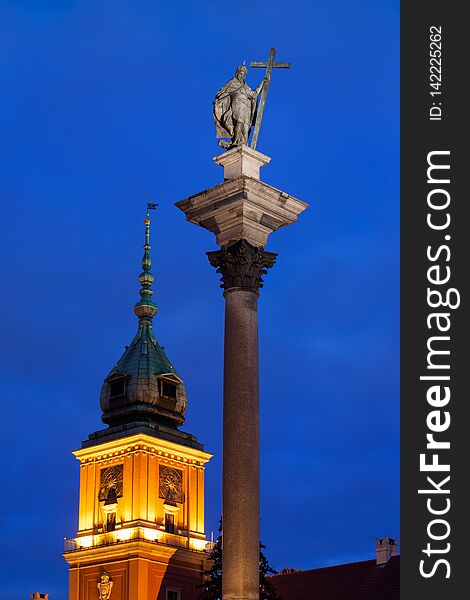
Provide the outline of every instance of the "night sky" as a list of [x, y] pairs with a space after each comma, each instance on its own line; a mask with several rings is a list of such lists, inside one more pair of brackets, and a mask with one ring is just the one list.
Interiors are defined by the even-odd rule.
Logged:
[[[27, 600], [31, 591], [49, 592], [51, 600], [67, 600], [68, 572], [62, 554], [64, 537], [74, 537], [77, 525], [78, 463], [71, 453], [91, 431], [101, 428], [99, 401], [100, 385], [136, 332], [137, 321], [131, 309], [137, 300], [146, 192], [160, 205], [153, 228], [154, 299], [159, 308], [153, 331], [186, 384], [189, 400], [184, 429], [196, 435], [215, 456], [206, 469], [206, 532], [216, 531], [221, 509], [221, 427], [223, 335], [223, 302], [218, 277], [204, 253], [217, 248], [213, 235], [187, 222], [173, 203], [222, 181], [223, 172], [211, 159], [218, 151], [211, 111], [212, 98], [243, 60], [266, 60], [271, 46], [278, 47], [277, 61], [292, 61], [292, 70], [274, 72], [258, 147], [273, 158], [261, 178], [311, 205], [297, 223], [273, 234], [266, 249], [280, 253], [275, 267], [267, 274], [260, 299], [260, 330], [262, 481], [262, 538], [274, 567], [310, 568], [371, 558], [375, 556], [375, 536], [399, 536], [399, 270], [399, 108], [399, 0], [276, 1], [34, 0], [0, 0], [0, 162], [1, 232], [0, 360], [2, 412], [0, 533], [2, 549], [0, 595], [11, 600]], [[264, 72], [253, 69], [246, 80], [254, 88]]]

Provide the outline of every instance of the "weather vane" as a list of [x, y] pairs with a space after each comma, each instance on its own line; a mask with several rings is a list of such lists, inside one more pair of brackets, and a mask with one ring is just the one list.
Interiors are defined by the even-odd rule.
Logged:
[[[227, 149], [241, 145], [247, 145], [251, 129], [254, 126], [250, 147], [256, 150], [262, 120], [268, 91], [270, 85], [273, 68], [290, 69], [290, 63], [274, 62], [276, 48], [271, 48], [268, 62], [250, 62], [250, 68], [266, 68], [265, 77], [259, 86], [253, 91], [245, 82], [248, 70], [244, 62], [237, 69], [234, 77], [223, 86], [217, 93], [213, 102], [213, 114], [216, 127], [216, 137], [221, 138], [218, 143], [222, 147]], [[223, 140], [228, 137], [230, 141]]]
[[146, 217], [149, 218], [150, 216], [149, 210], [156, 210], [156, 208], [160, 205], [157, 203], [151, 202], [149, 201], [150, 197], [148, 191], [146, 195], [147, 204], [147, 208]]

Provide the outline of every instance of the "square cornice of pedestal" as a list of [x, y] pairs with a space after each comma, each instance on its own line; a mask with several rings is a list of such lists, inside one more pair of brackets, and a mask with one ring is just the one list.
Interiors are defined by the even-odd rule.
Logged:
[[269, 234], [296, 221], [299, 214], [308, 208], [307, 204], [265, 183], [251, 177], [243, 176], [236, 179], [231, 179], [176, 203], [177, 207], [185, 213], [188, 220], [216, 234], [217, 243], [222, 246], [240, 239], [244, 239], [256, 246], [263, 246], [267, 244]]

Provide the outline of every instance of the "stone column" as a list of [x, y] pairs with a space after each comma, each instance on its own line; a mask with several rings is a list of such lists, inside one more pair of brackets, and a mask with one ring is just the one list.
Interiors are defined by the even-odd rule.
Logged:
[[221, 274], [225, 300], [224, 377], [223, 436], [223, 562], [222, 595], [224, 600], [259, 600], [259, 584], [260, 500], [259, 396], [258, 325], [257, 302], [262, 281], [261, 277], [275, 262], [276, 254], [251, 245], [244, 239], [217, 251], [208, 253], [209, 261]]
[[208, 253], [209, 260], [221, 275], [225, 301], [223, 454], [223, 600], [259, 600], [259, 395], [257, 302], [263, 274], [274, 264], [276, 255], [263, 249], [271, 233], [296, 221], [307, 205], [293, 196], [260, 181], [260, 168], [270, 163], [270, 157], [241, 145], [215, 157], [214, 161], [224, 168], [224, 182], [181, 201], [176, 204], [185, 214], [188, 220], [215, 234], [220, 250]]

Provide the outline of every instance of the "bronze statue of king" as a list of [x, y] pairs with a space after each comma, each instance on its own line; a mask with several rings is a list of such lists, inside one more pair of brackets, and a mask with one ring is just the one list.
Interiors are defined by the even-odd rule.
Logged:
[[[241, 65], [237, 69], [234, 77], [227, 82], [217, 93], [213, 102], [213, 114], [216, 127], [216, 137], [220, 138], [219, 145], [225, 148], [241, 145], [247, 145], [251, 127], [254, 125], [256, 113], [257, 99], [263, 87], [265, 80], [253, 91], [245, 82], [247, 71], [246, 65]], [[229, 138], [230, 142], [224, 140], [223, 138]]]

